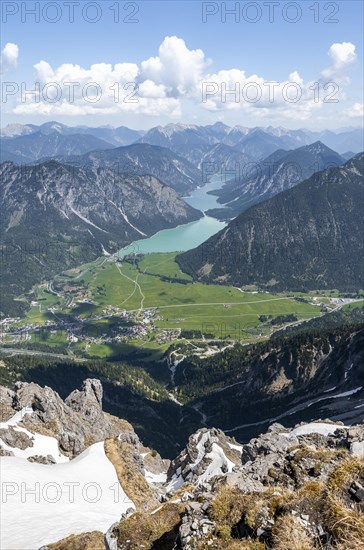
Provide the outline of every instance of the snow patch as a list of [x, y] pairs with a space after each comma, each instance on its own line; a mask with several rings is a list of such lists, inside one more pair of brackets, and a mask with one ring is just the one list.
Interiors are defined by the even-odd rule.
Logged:
[[19, 411], [10, 419], [6, 422], [0, 423], [0, 429], [5, 429], [12, 427], [15, 431], [24, 433], [33, 441], [33, 445], [22, 450], [16, 447], [9, 446], [0, 437], [0, 445], [4, 450], [12, 451], [15, 457], [25, 459], [32, 456], [39, 455], [45, 457], [50, 454], [54, 459], [56, 463], [68, 462], [69, 458], [60, 452], [57, 439], [53, 437], [31, 432], [23, 427], [19, 426], [19, 422], [23, 419], [25, 415], [29, 415], [33, 413], [32, 407], [28, 406]]
[[[184, 479], [180, 473], [180, 469], [178, 469], [169, 484], [167, 489], [178, 489], [185, 481], [187, 482], [192, 479], [202, 460], [206, 461], [206, 466], [204, 466], [203, 471], [197, 478], [193, 480], [193, 483], [197, 485], [208, 481], [215, 476], [222, 476], [226, 473], [231, 472], [236, 465], [235, 463], [228, 459], [223, 449], [218, 443], [219, 439], [207, 431], [202, 434], [199, 432], [194, 434], [193, 438], [196, 444], [198, 455], [195, 461], [190, 465], [189, 472]], [[211, 442], [211, 450], [207, 453], [205, 446], [207, 442]]]
[[237, 450], [241, 455], [243, 448], [243, 446], [239, 445], [232, 444], [228, 442], [229, 447], [232, 449]]
[[288, 434], [286, 435], [293, 435], [297, 436], [302, 435], [307, 435], [315, 433], [321, 434], [327, 436], [334, 433], [337, 429], [341, 429], [346, 427], [340, 424], [333, 424], [317, 422], [312, 422], [298, 427]]
[[167, 474], [164, 472], [163, 472], [159, 474], [155, 474], [145, 469], [144, 471], [146, 480], [150, 483], [165, 483], [167, 480]]
[[119, 483], [114, 467], [105, 455], [103, 442], [92, 445], [76, 458], [66, 463], [51, 466], [28, 462], [14, 457], [2, 457], [1, 462], [2, 484], [3, 494], [2, 503], [0, 547], [9, 550], [34, 550], [48, 543], [54, 543], [72, 534], [78, 534], [89, 531], [98, 530], [105, 533], [112, 524], [119, 521], [121, 514], [131, 507], [135, 508], [133, 502], [129, 500]]

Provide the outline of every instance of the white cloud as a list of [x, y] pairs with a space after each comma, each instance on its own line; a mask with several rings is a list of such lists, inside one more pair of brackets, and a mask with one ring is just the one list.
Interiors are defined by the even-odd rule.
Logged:
[[5, 73], [10, 71], [16, 68], [19, 54], [19, 49], [17, 45], [10, 42], [6, 44], [1, 53], [1, 73]]
[[347, 64], [354, 62], [356, 60], [355, 45], [349, 42], [345, 42], [341, 43], [334, 43], [330, 48], [328, 54], [332, 58], [335, 68], [340, 68]]
[[[35, 80], [39, 85], [40, 92], [35, 95], [25, 94], [13, 111], [18, 114], [61, 115], [80, 115], [97, 114], [110, 115], [125, 113], [159, 116], [163, 115], [177, 119], [182, 116], [182, 106], [188, 103], [197, 109], [219, 113], [235, 111], [263, 119], [273, 118], [307, 120], [325, 104], [325, 97], [335, 97], [337, 101], [344, 98], [343, 88], [346, 82], [343, 74], [348, 66], [356, 59], [355, 46], [349, 42], [331, 44], [328, 54], [333, 64], [318, 76], [317, 82], [304, 80], [296, 69], [281, 81], [269, 81], [261, 75], [253, 74], [249, 75], [241, 68], [222, 69], [216, 72], [207, 72], [210, 62], [201, 49], [190, 50], [182, 38], [172, 36], [164, 38], [156, 57], [150, 57], [139, 64], [124, 62], [113, 65], [108, 63], [98, 63], [85, 68], [75, 64], [63, 64], [54, 68], [44, 59], [35, 65]], [[331, 90], [324, 90], [322, 85], [335, 76], [340, 80], [340, 90], [330, 96]], [[315, 88], [318, 82], [321, 87], [318, 94]], [[358, 107], [353, 107], [352, 113], [358, 112]], [[325, 72], [328, 78], [322, 79]]]
[[[137, 91], [139, 71], [137, 64], [127, 63], [121, 63], [113, 65], [104, 63], [94, 64], [88, 69], [83, 68], [78, 65], [64, 64], [55, 69], [45, 61], [41, 61], [35, 65], [35, 80], [39, 85], [40, 92], [36, 95], [24, 93], [21, 101], [13, 111], [18, 114], [63, 115], [114, 114], [120, 112], [128, 112], [154, 115], [167, 114], [172, 117], [180, 116], [179, 103], [176, 99], [167, 97], [165, 87], [148, 80], [142, 82]], [[58, 96], [59, 100], [53, 102]]]
[[191, 93], [194, 93], [195, 89], [202, 77], [204, 69], [208, 66], [209, 62], [205, 57], [204, 53], [201, 49], [193, 50], [188, 49], [183, 39], [174, 36], [165, 38], [159, 49], [159, 57], [152, 57], [141, 63], [141, 79], [145, 78], [155, 82], [157, 84], [163, 84], [168, 89], [168, 93], [174, 97], [183, 96], [187, 96]]
[[333, 78], [340, 79], [347, 67], [351, 64], [356, 61], [357, 57], [355, 50], [356, 49], [355, 45], [350, 42], [344, 42], [340, 43], [333, 43], [329, 49], [328, 54], [332, 61], [332, 66], [324, 70], [322, 73], [325, 78]]
[[286, 80], [280, 81], [269, 81], [255, 74], [247, 76], [245, 72], [237, 69], [223, 70], [216, 73], [207, 75], [203, 84], [201, 96], [203, 100], [202, 106], [209, 111], [240, 110], [246, 114], [250, 114], [262, 118], [273, 114], [289, 119], [308, 120], [314, 111], [322, 107], [323, 101], [319, 94], [316, 98], [313, 89], [314, 83], [310, 81], [305, 83], [297, 71], [292, 72]]
[[361, 117], [362, 119], [364, 116], [364, 104], [362, 103], [356, 102], [358, 103], [353, 104], [351, 108], [346, 109], [344, 112], [345, 115], [351, 118]]
[[[286, 80], [270, 82], [262, 76], [254, 75], [246, 75], [245, 71], [238, 69], [222, 70], [217, 73], [206, 75], [204, 81], [211, 84], [202, 106], [206, 109], [212, 111], [237, 110], [262, 118], [274, 116], [285, 119], [307, 120], [327, 103], [336, 105], [345, 99], [345, 87], [350, 81], [345, 74], [347, 67], [356, 61], [355, 45], [349, 42], [333, 43], [328, 52], [333, 64], [328, 68], [323, 70], [317, 81], [304, 81], [297, 70], [290, 73]], [[235, 90], [236, 96], [232, 93], [228, 93]], [[328, 82], [334, 82], [328, 86]]]

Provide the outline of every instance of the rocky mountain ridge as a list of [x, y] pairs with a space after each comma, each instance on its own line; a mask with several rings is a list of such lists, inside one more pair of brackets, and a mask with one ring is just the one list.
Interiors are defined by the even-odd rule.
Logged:
[[243, 176], [230, 180], [216, 193], [219, 197], [218, 201], [224, 204], [226, 209], [225, 217], [233, 217], [243, 212], [253, 205], [261, 202], [297, 185], [308, 178], [315, 172], [342, 165], [345, 159], [319, 141], [290, 151], [277, 150], [258, 164], [251, 163], [242, 168]]
[[106, 150], [98, 150], [86, 153], [84, 155], [61, 157], [56, 158], [60, 161], [84, 169], [94, 171], [99, 168], [103, 168], [111, 170], [115, 172], [119, 175], [152, 175], [182, 195], [186, 195], [202, 183], [202, 175], [200, 171], [186, 159], [166, 148], [142, 143], [138, 143], [130, 145]]
[[45, 157], [56, 156], [60, 155], [64, 156], [75, 155], [81, 155], [96, 149], [101, 150], [112, 149], [113, 145], [103, 140], [91, 135], [83, 134], [76, 134], [64, 135], [55, 130], [54, 132], [45, 134], [41, 132], [32, 133], [13, 138], [1, 138], [0, 143], [1, 147], [0, 158], [0, 162], [11, 161], [20, 164], [24, 164], [40, 160]]
[[[181, 362], [175, 372], [175, 383], [180, 390], [180, 395], [184, 393], [190, 397], [189, 405], [198, 410], [205, 425], [218, 426], [229, 435], [233, 435], [244, 442], [268, 428], [271, 423], [278, 421], [291, 426], [300, 421], [323, 417], [352, 424], [361, 421], [364, 393], [364, 334], [363, 311], [360, 307], [347, 310], [349, 318], [345, 320], [345, 312], [330, 314], [294, 327], [289, 331], [281, 330], [267, 342], [249, 346], [239, 345], [204, 359], [192, 356]], [[350, 322], [350, 311], [354, 315]]]
[[250, 128], [237, 125], [233, 127], [228, 126], [221, 122], [206, 126], [182, 124], [169, 124], [165, 126], [158, 126], [150, 129], [138, 140], [140, 142], [167, 147], [188, 158], [191, 162], [196, 161], [196, 152], [203, 153], [216, 144], [221, 143], [249, 156], [254, 160], [261, 160], [279, 149], [292, 149], [313, 143], [319, 139], [327, 146], [342, 154], [350, 150], [357, 153], [363, 150], [364, 145], [362, 131], [358, 128], [335, 132], [330, 131], [314, 132], [306, 129], [292, 130], [280, 127], [256, 127]]
[[[170, 463], [142, 445], [130, 424], [102, 412], [102, 386], [98, 379], [88, 379], [64, 401], [50, 388], [18, 382], [13, 390], [1, 387], [0, 392], [4, 404], [0, 435], [2, 470], [6, 480], [8, 470], [20, 462], [24, 472], [27, 463], [40, 482], [46, 471], [53, 474], [53, 482], [61, 483], [60, 473], [82, 461], [92, 467], [91, 459], [97, 451], [103, 455], [102, 469], [93, 472], [101, 487], [104, 469], [111, 463], [127, 503], [120, 508], [118, 521], [100, 531], [90, 517], [88, 532], [73, 532], [54, 506], [52, 514], [58, 525], [52, 539], [49, 533], [49, 544], [30, 546], [44, 550], [78, 550], [91, 549], [119, 550], [143, 548], [166, 550], [215, 548], [291, 550], [336, 549], [359, 548], [364, 539], [364, 424], [350, 426], [325, 420], [301, 424], [291, 429], [275, 423], [262, 435], [242, 445], [216, 428], [204, 428], [191, 435], [185, 449]], [[68, 454], [60, 465], [46, 456], [21, 457], [24, 440], [6, 437], [14, 431], [19, 434], [28, 429], [36, 448], [40, 437], [55, 438], [60, 452]], [[7, 549], [17, 548], [16, 541], [7, 537]], [[4, 508], [5, 517], [15, 498], [14, 493]], [[63, 530], [68, 535], [57, 542], [54, 535]], [[14, 411], [23, 411], [23, 417], [14, 421]], [[14, 457], [7, 449], [12, 445]], [[23, 537], [27, 537], [25, 520]]]
[[107, 142], [111, 145], [119, 146], [131, 144], [144, 135], [145, 132], [141, 130], [134, 130], [124, 126], [114, 127], [108, 125], [95, 127], [89, 127], [85, 125], [81, 126], [70, 126], [54, 121], [50, 121], [40, 125], [30, 124], [8, 124], [5, 128], [1, 129], [0, 133], [2, 137], [13, 138], [39, 133], [44, 135], [48, 135], [56, 132], [61, 135], [66, 136], [70, 136], [74, 134], [83, 135], [89, 135]]

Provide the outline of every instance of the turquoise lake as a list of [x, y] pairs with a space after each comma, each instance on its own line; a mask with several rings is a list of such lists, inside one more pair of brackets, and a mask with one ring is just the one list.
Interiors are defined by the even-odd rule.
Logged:
[[[123, 256], [133, 253], [178, 252], [186, 251], [194, 248], [225, 227], [227, 224], [209, 216], [204, 215], [200, 220], [181, 225], [175, 228], [162, 230], [151, 237], [144, 239], [137, 240], [119, 251], [118, 255]], [[182, 197], [187, 203], [203, 212], [209, 209], [217, 207], [221, 208], [221, 204], [216, 202], [217, 197], [207, 194], [208, 190], [218, 189], [223, 183], [218, 175], [206, 185], [193, 191], [190, 197]]]

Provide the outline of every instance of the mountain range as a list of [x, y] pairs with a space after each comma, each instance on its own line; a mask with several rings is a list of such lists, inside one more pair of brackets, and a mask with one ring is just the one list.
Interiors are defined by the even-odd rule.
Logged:
[[64, 135], [56, 131], [45, 133], [38, 132], [23, 135], [18, 137], [10, 138], [2, 137], [0, 143], [0, 162], [9, 161], [15, 162], [18, 164], [25, 164], [48, 157], [59, 156], [80, 155], [96, 149], [100, 150], [111, 149], [113, 146], [105, 141], [89, 134], [76, 134]]
[[308, 179], [291, 189], [282, 192], [272, 198], [250, 208], [238, 216], [223, 229], [197, 248], [176, 257], [181, 268], [197, 280], [239, 286], [254, 284], [263, 289], [276, 291], [283, 290], [295, 291], [317, 289], [359, 290], [364, 288], [363, 251], [363, 166], [364, 152], [340, 166], [317, 172]]
[[3, 257], [6, 261], [2, 264], [1, 309], [3, 313], [21, 311], [27, 304], [23, 302], [14, 302], [14, 298], [35, 283], [69, 267], [95, 259], [104, 253], [112, 253], [136, 239], [149, 236], [160, 230], [198, 219], [203, 215], [185, 203], [175, 191], [152, 176], [124, 175], [105, 168], [84, 169], [62, 164], [55, 160], [33, 166], [18, 166], [10, 162], [3, 163], [0, 167], [1, 186], [0, 201], [3, 214], [0, 228]]
[[51, 121], [40, 125], [28, 124], [24, 125], [18, 124], [11, 124], [1, 130], [1, 136], [11, 138], [37, 133], [39, 132], [45, 135], [56, 132], [62, 135], [68, 135], [77, 134], [90, 135], [107, 142], [115, 146], [119, 146], [131, 144], [141, 137], [145, 132], [132, 129], [122, 126], [116, 128], [109, 126], [90, 127], [86, 126], [69, 126], [55, 121]]
[[181, 195], [185, 195], [198, 186], [202, 184], [202, 173], [186, 159], [166, 148], [142, 143], [137, 143], [131, 145], [104, 150], [98, 150], [77, 156], [66, 156], [56, 157], [59, 161], [89, 170], [93, 171], [97, 168], [107, 168], [119, 174], [136, 175], [151, 175], [156, 177], [167, 185], [174, 189]]
[[[188, 404], [197, 408], [207, 426], [217, 426], [242, 441], [247, 441], [269, 427], [272, 422], [278, 421], [290, 426], [298, 422], [320, 417], [343, 421], [351, 424], [362, 420], [362, 413], [353, 404], [355, 399], [361, 399], [364, 379], [364, 320], [363, 309], [354, 308], [345, 311], [329, 314], [277, 332], [268, 341], [249, 346], [238, 344], [208, 358], [190, 357], [179, 363], [175, 376], [175, 383], [189, 398]], [[351, 402], [346, 398], [352, 395]]]
[[[102, 126], [97, 128], [82, 126], [71, 127], [57, 122], [48, 122], [38, 126], [30, 124], [24, 125], [17, 124], [8, 126], [1, 131], [3, 146], [8, 156], [3, 155], [3, 160], [9, 160], [25, 162], [27, 158], [32, 158], [32, 154], [27, 154], [26, 150], [22, 149], [20, 158], [7, 158], [13, 150], [11, 142], [20, 137], [29, 136], [29, 148], [32, 143], [31, 135], [38, 134], [47, 135], [56, 133], [67, 138], [76, 133], [80, 142], [82, 136], [91, 136], [114, 146], [125, 146], [137, 142], [169, 148], [180, 156], [190, 161], [196, 168], [200, 168], [205, 156], [209, 154], [213, 147], [219, 144], [226, 145], [225, 152], [236, 156], [236, 150], [252, 160], [261, 160], [279, 149], [294, 149], [320, 140], [327, 146], [341, 154], [345, 154], [349, 152], [358, 153], [364, 149], [364, 141], [362, 129], [357, 128], [334, 131], [314, 132], [306, 129], [292, 130], [282, 128], [264, 127], [249, 128], [238, 125], [231, 127], [221, 122], [206, 126], [182, 124], [169, 124], [163, 127], [158, 126], [146, 131], [133, 130], [123, 126], [116, 128]], [[63, 153], [54, 151], [51, 145], [47, 151], [45, 146], [42, 153], [45, 158]], [[83, 154], [75, 151], [70, 154]], [[227, 170], [225, 164], [222, 169]]]
[[314, 132], [307, 130], [290, 130], [270, 127], [264, 128], [248, 128], [240, 126], [230, 127], [220, 122], [206, 126], [175, 124], [169, 124], [165, 127], [159, 126], [151, 129], [142, 136], [138, 141], [167, 147], [192, 161], [195, 155], [193, 151], [194, 147], [200, 154], [218, 143], [222, 143], [248, 155], [255, 160], [260, 160], [279, 149], [292, 149], [313, 143], [319, 140], [329, 147], [340, 153], [351, 151], [358, 153], [364, 149], [364, 141], [362, 129], [355, 129], [348, 131], [335, 133], [330, 131]]
[[313, 173], [330, 167], [342, 165], [345, 159], [319, 141], [312, 144], [300, 147], [291, 151], [277, 150], [259, 163], [247, 163], [241, 166], [242, 175], [237, 171], [236, 177], [227, 182], [222, 188], [214, 192], [219, 197], [218, 201], [224, 204], [225, 209], [218, 211], [219, 215], [226, 219], [234, 217], [248, 208], [296, 185], [302, 181], [310, 177]]

